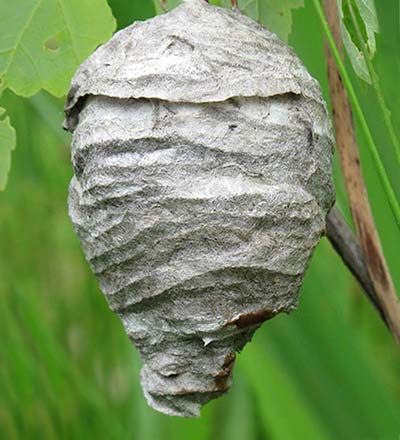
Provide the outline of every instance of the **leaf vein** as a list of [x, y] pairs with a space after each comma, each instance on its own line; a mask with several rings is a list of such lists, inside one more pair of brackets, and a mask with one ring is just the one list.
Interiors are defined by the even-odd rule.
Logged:
[[42, 3], [42, 0], [38, 0], [37, 4], [35, 6], [32, 10], [32, 12], [28, 18], [26, 24], [22, 27], [21, 31], [17, 37], [15, 45], [12, 49], [13, 49], [13, 51], [9, 61], [6, 66], [2, 74], [4, 78], [7, 74], [9, 69], [14, 61], [16, 52], [17, 52], [18, 46], [20, 46], [24, 35], [26, 31], [30, 25], [35, 15]]
[[67, 31], [70, 37], [71, 43], [72, 48], [75, 60], [77, 65], [79, 65], [79, 61], [78, 52], [76, 48], [73, 36], [73, 34], [70, 28], [70, 24], [63, 6], [63, 1], [61, 0], [57, 0], [58, 3], [61, 11], [63, 20], [66, 26]]

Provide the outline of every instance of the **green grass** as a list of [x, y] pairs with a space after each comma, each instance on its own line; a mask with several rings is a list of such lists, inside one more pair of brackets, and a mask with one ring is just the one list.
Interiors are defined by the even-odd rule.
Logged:
[[[238, 358], [231, 393], [206, 406], [200, 419], [186, 420], [164, 416], [147, 407], [139, 385], [140, 360], [124, 333], [119, 320], [111, 313], [85, 261], [67, 215], [66, 200], [68, 183], [72, 173], [69, 161], [69, 137], [58, 128], [62, 118], [62, 103], [43, 93], [26, 101], [7, 92], [3, 97], [18, 133], [18, 147], [13, 156], [13, 165], [8, 188], [0, 198], [0, 439], [91, 439], [184, 440], [339, 439], [400, 439], [400, 359], [399, 350], [347, 271], [324, 239], [319, 246], [307, 274], [298, 310], [289, 316], [280, 316], [266, 323]], [[400, 285], [398, 246], [399, 235], [374, 167], [360, 131], [361, 154], [370, 196], [386, 253], [398, 289]], [[327, 96], [321, 30], [311, 3], [305, 8], [295, 11], [291, 43], [315, 77], [320, 79]], [[393, 83], [397, 78], [393, 18], [386, 8], [379, 7], [382, 34], [378, 38], [378, 55], [376, 63], [395, 126], [399, 127], [400, 93]], [[356, 91], [378, 145], [383, 145], [387, 135], [376, 111], [374, 94], [352, 76]], [[398, 181], [390, 152], [382, 148], [381, 153], [391, 178]], [[339, 206], [346, 207], [346, 200], [339, 172], [336, 166], [336, 179]], [[132, 7], [130, 19], [151, 14], [151, 7]], [[119, 8], [121, 20], [125, 19], [126, 1], [109, 2]]]

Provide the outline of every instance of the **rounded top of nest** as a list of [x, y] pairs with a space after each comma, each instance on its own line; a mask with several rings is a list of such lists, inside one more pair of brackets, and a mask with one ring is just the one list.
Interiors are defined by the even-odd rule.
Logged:
[[324, 103], [317, 81], [312, 78], [294, 52], [275, 35], [238, 11], [231, 11], [210, 5], [204, 0], [185, 0], [181, 5], [170, 12], [143, 22], [137, 22], [114, 35], [112, 39], [97, 49], [80, 67], [73, 78], [65, 107], [66, 117], [65, 127], [70, 131], [74, 130], [84, 98], [90, 95], [105, 96], [123, 99], [136, 98], [154, 98], [174, 102], [204, 103], [225, 101], [230, 98], [255, 96], [266, 97], [291, 93], [305, 96], [313, 100]]

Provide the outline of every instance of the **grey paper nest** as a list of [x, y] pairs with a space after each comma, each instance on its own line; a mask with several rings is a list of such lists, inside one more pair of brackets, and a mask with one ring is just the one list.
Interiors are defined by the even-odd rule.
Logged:
[[314, 249], [324, 231], [326, 215], [334, 202], [331, 161], [332, 149], [331, 126], [318, 83], [311, 77], [292, 50], [273, 34], [239, 13], [214, 7], [201, 0], [188, 0], [173, 11], [144, 22], [138, 22], [119, 32], [82, 64], [73, 79], [66, 107], [66, 127], [73, 132], [72, 157], [75, 174], [70, 185], [69, 212], [87, 258], [113, 311], [120, 316], [128, 336], [139, 350], [143, 363], [141, 378], [144, 392], [151, 406], [167, 414], [183, 416], [197, 416], [202, 405], [228, 391], [236, 352], [242, 349], [262, 322], [281, 312], [288, 312], [296, 307], [304, 272]]

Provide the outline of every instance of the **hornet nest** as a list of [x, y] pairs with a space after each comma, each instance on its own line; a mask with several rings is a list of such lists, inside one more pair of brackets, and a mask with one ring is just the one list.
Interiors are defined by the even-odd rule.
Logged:
[[326, 216], [334, 202], [331, 124], [320, 88], [291, 49], [276, 36], [239, 12], [214, 7], [203, 0], [187, 0], [173, 11], [143, 22], [138, 22], [117, 33], [82, 64], [73, 78], [66, 106], [66, 128], [73, 133], [72, 160], [75, 174], [70, 185], [69, 212], [87, 259], [111, 308], [121, 319], [127, 334], [139, 351], [143, 364], [141, 380], [146, 397], [151, 407], [170, 415], [197, 416], [202, 405], [229, 390], [236, 352], [242, 349], [262, 322], [281, 312], [289, 312], [296, 307], [304, 274], [313, 251], [324, 231]]

